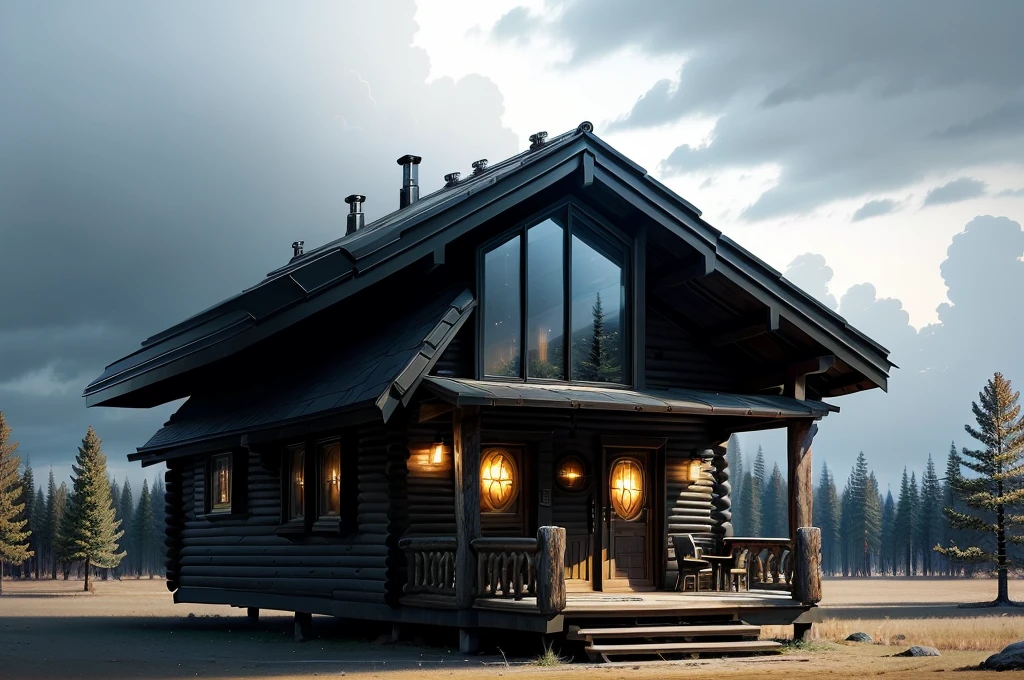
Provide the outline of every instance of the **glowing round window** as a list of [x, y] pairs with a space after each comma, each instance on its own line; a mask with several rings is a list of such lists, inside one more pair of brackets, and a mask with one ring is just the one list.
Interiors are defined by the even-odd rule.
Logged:
[[559, 463], [556, 476], [556, 481], [560, 488], [566, 491], [578, 491], [584, 488], [586, 481], [584, 464], [581, 458], [575, 455], [570, 455], [563, 458]]
[[614, 462], [610, 472], [609, 485], [610, 496], [613, 508], [617, 515], [624, 520], [632, 520], [637, 518], [642, 512], [644, 500], [644, 475], [640, 462], [633, 458], [620, 458]]
[[510, 508], [517, 497], [519, 476], [515, 457], [509, 450], [500, 448], [485, 449], [481, 464], [481, 506], [484, 511], [497, 513], [504, 512]]

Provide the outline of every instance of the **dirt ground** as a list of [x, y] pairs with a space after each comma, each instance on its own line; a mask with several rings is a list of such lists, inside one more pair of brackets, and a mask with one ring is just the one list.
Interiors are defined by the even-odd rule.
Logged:
[[[941, 657], [917, 659], [890, 656], [912, 642], [902, 641], [901, 646], [833, 644], [825, 641], [778, 655], [738, 659], [708, 659], [650, 664], [563, 665], [543, 669], [532, 662], [537, 653], [510, 640], [504, 647], [508, 662], [499, 655], [464, 656], [448, 646], [455, 642], [449, 631], [412, 631], [413, 641], [390, 643], [389, 628], [361, 623], [354, 626], [325, 617], [314, 617], [315, 639], [301, 644], [292, 642], [290, 614], [264, 611], [258, 624], [249, 624], [243, 610], [220, 606], [174, 605], [162, 581], [97, 581], [95, 594], [80, 593], [81, 581], [5, 581], [0, 604], [0, 679], [27, 680], [38, 678], [276, 678], [280, 680], [357, 674], [385, 680], [428, 680], [437, 676], [465, 680], [511, 676], [542, 676], [547, 680], [578, 678], [581, 671], [612, 680], [623, 678], [663, 679], [713, 676], [724, 678], [806, 678], [874, 675], [889, 678], [923, 677], [940, 670], [958, 676], [984, 659], [999, 641], [972, 642], [973, 651], [946, 650]], [[991, 580], [828, 580], [821, 612], [828, 619], [820, 628], [840, 635], [836, 622], [895, 625], [904, 617], [926, 627], [956, 630], [964, 640], [988, 636], [979, 616], [1001, 617], [1002, 633], [1024, 639], [1024, 611], [956, 610], [956, 603], [988, 599], [995, 591]], [[1011, 595], [1024, 599], [1024, 583], [1012, 582]], [[935, 616], [973, 617], [946, 621]]]

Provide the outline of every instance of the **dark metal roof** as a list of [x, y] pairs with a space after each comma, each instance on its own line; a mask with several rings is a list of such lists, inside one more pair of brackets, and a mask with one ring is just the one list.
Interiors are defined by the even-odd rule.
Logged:
[[386, 421], [399, 405], [407, 403], [422, 380], [469, 316], [476, 303], [469, 290], [413, 305], [414, 312], [396, 315], [381, 326], [360, 331], [360, 336], [319, 361], [305, 362], [273, 379], [229, 393], [217, 393], [192, 397], [171, 418], [131, 459], [158, 462], [163, 451], [230, 435], [249, 434], [371, 404]]
[[114, 363], [84, 390], [88, 405], [150, 406], [190, 394], [186, 384], [163, 391], [153, 387], [232, 355], [356, 293], [431, 254], [443, 253], [445, 245], [505, 210], [572, 175], [617, 194], [650, 219], [703, 255], [710, 267], [782, 313], [808, 335], [866, 377], [870, 384], [885, 387], [889, 368], [888, 351], [848, 325], [844, 319], [784, 279], [782, 275], [703, 221], [699, 211], [593, 134], [588, 123], [431, 194], [344, 237], [298, 256], [255, 286], [145, 341], [138, 351]]
[[508, 406], [649, 412], [763, 418], [821, 418], [832, 412], [838, 412], [839, 408], [824, 402], [769, 395], [743, 395], [683, 389], [649, 389], [642, 391], [593, 386], [485, 381], [429, 376], [424, 379], [424, 388], [455, 406]]

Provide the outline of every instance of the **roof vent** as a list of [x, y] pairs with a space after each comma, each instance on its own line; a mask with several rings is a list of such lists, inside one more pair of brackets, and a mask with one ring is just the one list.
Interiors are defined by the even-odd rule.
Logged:
[[460, 176], [460, 172], [453, 172], [445, 175], [444, 178], [446, 183], [445, 186], [447, 187], [451, 187], [458, 183]]
[[292, 243], [293, 254], [293, 258], [302, 255], [304, 251], [304, 241], [296, 241]]
[[549, 134], [545, 131], [541, 131], [530, 135], [529, 140], [531, 143], [530, 149], [534, 149], [538, 148], [542, 146], [546, 143], [546, 139]]
[[347, 222], [346, 235], [349, 235], [363, 228], [364, 224], [364, 214], [362, 211], [362, 204], [367, 198], [362, 195], [351, 195], [345, 198], [345, 202], [350, 205], [350, 211], [347, 217]]
[[478, 175], [484, 173], [488, 165], [488, 159], [481, 159], [476, 161], [471, 164], [473, 168], [473, 175]]
[[406, 207], [419, 200], [418, 171], [418, 166], [421, 162], [422, 158], [414, 155], [406, 155], [397, 159], [397, 163], [403, 167], [403, 179], [402, 186], [400, 190], [400, 209]]

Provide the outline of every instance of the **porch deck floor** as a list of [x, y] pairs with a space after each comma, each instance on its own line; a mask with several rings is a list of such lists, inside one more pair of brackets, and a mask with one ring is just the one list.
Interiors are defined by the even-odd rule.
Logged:
[[[629, 617], [651, 613], [667, 613], [675, 611], [690, 613], [701, 611], [726, 613], [731, 610], [754, 608], [806, 608], [793, 599], [788, 591], [753, 590], [741, 592], [717, 592], [685, 593], [666, 591], [628, 592], [568, 592], [565, 610], [561, 613], [567, 617], [592, 615]], [[526, 597], [517, 601], [509, 598], [477, 599], [473, 607], [480, 609], [513, 611], [536, 610], [537, 604], [535, 597]]]

